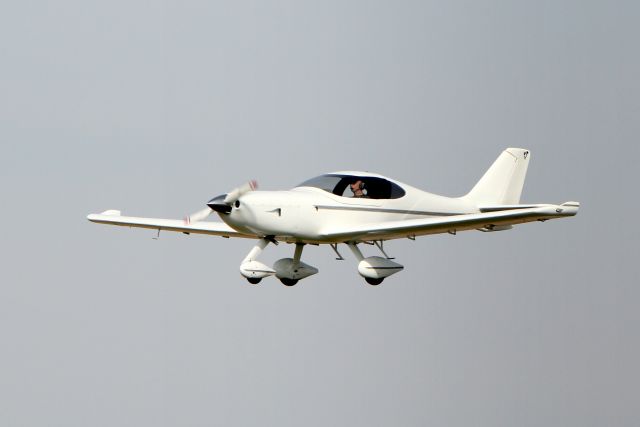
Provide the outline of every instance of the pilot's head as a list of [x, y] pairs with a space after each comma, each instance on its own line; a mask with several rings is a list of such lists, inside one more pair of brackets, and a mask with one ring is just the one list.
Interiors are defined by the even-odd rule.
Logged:
[[363, 191], [365, 187], [365, 185], [363, 181], [358, 179], [354, 182], [350, 184], [350, 188], [355, 197], [360, 197], [364, 195]]

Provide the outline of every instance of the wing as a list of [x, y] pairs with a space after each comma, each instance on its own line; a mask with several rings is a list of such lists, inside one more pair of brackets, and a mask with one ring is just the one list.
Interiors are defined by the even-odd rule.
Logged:
[[240, 233], [222, 222], [214, 222], [204, 221], [188, 223], [183, 220], [133, 217], [121, 216], [120, 211], [114, 210], [109, 210], [99, 214], [91, 214], [86, 217], [90, 221], [96, 223], [120, 226], [134, 227], [179, 232], [187, 234], [193, 233], [213, 235], [225, 237], [258, 238], [258, 236]]
[[479, 229], [486, 231], [498, 230], [513, 225], [527, 222], [547, 220], [577, 215], [579, 207], [579, 202], [567, 202], [561, 205], [538, 205], [508, 206], [505, 210], [495, 211], [498, 207], [491, 208], [489, 212], [466, 214], [443, 217], [385, 222], [354, 227], [338, 226], [324, 230], [322, 234], [323, 238], [335, 241], [361, 241], [384, 240], [450, 232], [454, 233], [461, 231]]

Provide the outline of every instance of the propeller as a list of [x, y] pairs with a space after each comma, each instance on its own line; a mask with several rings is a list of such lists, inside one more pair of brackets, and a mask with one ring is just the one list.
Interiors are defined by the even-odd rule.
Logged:
[[231, 205], [243, 195], [248, 192], [256, 190], [258, 187], [257, 180], [252, 180], [236, 188], [227, 194], [223, 201], [225, 203]]
[[185, 223], [188, 224], [204, 220], [205, 219], [212, 213], [212, 211], [210, 207], [206, 208], [198, 211], [184, 218]]
[[252, 180], [234, 189], [226, 194], [220, 195], [210, 200], [207, 204], [208, 207], [202, 210], [196, 212], [184, 218], [185, 223], [188, 224], [195, 222], [202, 221], [205, 219], [214, 211], [227, 214], [231, 212], [233, 204], [243, 195], [258, 188], [257, 181]]

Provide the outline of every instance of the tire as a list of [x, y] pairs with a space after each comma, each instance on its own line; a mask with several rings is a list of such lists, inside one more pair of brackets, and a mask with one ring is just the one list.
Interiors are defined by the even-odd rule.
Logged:
[[293, 286], [298, 283], [298, 279], [281, 278], [280, 281], [286, 286]]
[[367, 278], [369, 277], [365, 278], [365, 279], [367, 283], [373, 286], [376, 286], [382, 283], [384, 279], [385, 278]]
[[251, 284], [255, 284], [253, 285], [260, 283], [260, 281], [263, 279], [259, 278], [247, 278], [247, 281]]

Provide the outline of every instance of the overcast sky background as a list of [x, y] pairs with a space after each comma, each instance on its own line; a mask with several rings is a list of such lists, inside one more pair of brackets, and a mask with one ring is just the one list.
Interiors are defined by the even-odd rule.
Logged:
[[[640, 361], [638, 267], [638, 136], [640, 132], [640, 5], [632, 1], [446, 1], [109, 1], [6, 1], [0, 8], [0, 184], [2, 198], [0, 244], [0, 424], [4, 426], [307, 426], [435, 425], [458, 426], [631, 426], [640, 424]], [[522, 202], [582, 202], [577, 218], [520, 226], [506, 233], [467, 233], [388, 242], [385, 248], [407, 268], [378, 287], [368, 286], [357, 274], [355, 259], [343, 248], [346, 261], [337, 261], [328, 247], [307, 247], [302, 258], [321, 272], [288, 289], [272, 278], [250, 287], [237, 271], [252, 242], [166, 233], [153, 241], [154, 232], [91, 225], [84, 216], [115, 207], [126, 214], [178, 218], [202, 208], [208, 199], [255, 177], [263, 189], [289, 188], [312, 176], [331, 170], [359, 169], [379, 172], [435, 193], [458, 196], [468, 191], [505, 146], [526, 147], [533, 153]], [[269, 263], [293, 253], [292, 245], [269, 246], [262, 259]]]

